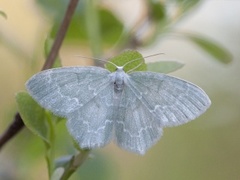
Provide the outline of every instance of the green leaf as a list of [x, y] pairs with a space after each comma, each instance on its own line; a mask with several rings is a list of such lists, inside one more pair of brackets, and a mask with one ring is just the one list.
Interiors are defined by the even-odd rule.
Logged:
[[[54, 40], [50, 37], [49, 37], [45, 40], [44, 47], [44, 52], [45, 58], [47, 58], [51, 50], [52, 46], [54, 42]], [[60, 55], [58, 55], [53, 65], [53, 68], [60, 67], [62, 66], [60, 57], [58, 56]]]
[[205, 37], [204, 37], [197, 35], [186, 33], [182, 34], [194, 43], [203, 50], [213, 57], [217, 60], [221, 62], [226, 64], [231, 62], [232, 60], [232, 56], [230, 52], [226, 49], [217, 43]]
[[60, 180], [64, 172], [64, 168], [60, 167], [56, 169], [55, 170], [52, 175], [50, 180]]
[[[124, 71], [127, 72], [131, 70], [136, 71], [146, 71], [147, 69], [147, 67], [144, 60], [143, 56], [138, 52], [134, 50], [126, 50], [120, 54], [110, 59], [110, 61], [118, 66], [124, 66], [124, 67]], [[114, 72], [116, 69], [116, 67], [110, 63], [107, 63], [105, 66], [109, 71]], [[125, 66], [123, 65], [127, 65]], [[128, 63], [129, 62], [131, 63]]]
[[82, 151], [77, 154], [70, 159], [69, 160], [67, 164], [65, 162], [65, 165], [69, 164], [68, 165], [65, 169], [65, 171], [61, 178], [61, 180], [65, 180], [69, 179], [69, 178], [79, 167], [80, 166], [85, 162], [88, 157], [90, 153], [90, 150], [84, 150], [86, 151]]
[[160, 21], [164, 19], [166, 15], [166, 12], [164, 4], [161, 2], [160, 1], [150, 0], [149, 2], [148, 0], [149, 13], [150, 17], [155, 21]]
[[57, 168], [61, 167], [66, 168], [70, 165], [74, 158], [74, 155], [66, 155], [68, 156], [63, 156], [55, 160], [55, 167]]
[[174, 61], [161, 61], [159, 62], [147, 63], [147, 67], [148, 71], [151, 71], [161, 73], [166, 73], [164, 74], [169, 73], [175, 71], [183, 67], [184, 65], [184, 64]]
[[33, 133], [37, 135], [42, 139], [49, 144], [48, 135], [48, 126], [45, 119], [45, 111], [42, 107], [38, 105], [36, 101], [32, 99], [32, 98], [28, 93], [24, 92], [20, 92], [16, 95], [16, 99], [18, 107], [19, 112], [23, 120], [23, 121], [27, 128], [29, 128]]
[[[74, 15], [72, 19], [65, 38], [65, 42], [70, 43], [84, 43], [88, 44], [90, 43], [101, 44], [97, 46], [111, 46], [117, 42], [123, 31], [124, 27], [122, 22], [118, 19], [116, 17], [112, 12], [106, 9], [102, 9], [97, 6], [91, 9], [94, 13], [94, 14], [89, 11], [88, 12], [86, 8], [87, 13], [84, 13], [85, 8], [87, 7], [85, 2], [82, 11], [77, 11]], [[60, 25], [60, 21], [55, 21], [55, 22], [52, 28], [50, 35], [52, 38], [56, 38], [55, 37]]]
[[122, 33], [124, 28], [123, 23], [118, 19], [116, 17], [112, 12], [106, 9], [100, 9], [99, 14], [101, 30], [102, 39], [104, 44], [108, 44], [110, 45], [116, 43], [117, 39], [118, 40]]
[[[114, 14], [110, 11], [106, 9], [101, 9], [96, 7], [92, 8], [91, 7], [91, 3], [88, 8], [91, 9], [87, 11], [87, 13], [82, 17], [82, 21], [80, 20], [78, 18], [78, 22], [80, 21], [80, 23], [78, 26], [79, 31], [82, 39], [85, 37], [85, 40], [92, 40], [94, 44], [95, 43], [105, 45], [110, 45], [114, 44], [118, 40], [122, 33], [124, 28], [123, 23], [116, 18]], [[82, 24], [86, 24], [83, 27]], [[92, 11], [92, 13], [88, 12]]]
[[54, 148], [55, 138], [55, 129], [54, 125], [55, 125], [54, 121], [51, 119], [53, 118], [52, 113], [45, 111], [45, 109], [38, 105], [38, 104], [28, 93], [24, 92], [21, 92], [17, 94], [16, 99], [19, 111], [20, 114], [26, 127], [30, 129], [30, 131], [31, 131], [42, 139], [45, 145], [46, 149], [46, 153], [45, 155], [48, 166], [48, 167], [49, 176], [50, 178], [54, 168], [54, 158], [55, 152]]
[[1, 11], [0, 10], [0, 15], [6, 19], [7, 19], [7, 14], [5, 12]]
[[[65, 42], [69, 43], [73, 43], [83, 41], [87, 41], [87, 36], [86, 29], [84, 25], [84, 21], [83, 14], [75, 14], [72, 18], [68, 30], [64, 39]], [[57, 21], [55, 21], [50, 33], [50, 37], [53, 39], [55, 38], [60, 26], [61, 22], [56, 20]]]
[[201, 2], [201, 0], [177, 0], [178, 6], [181, 7], [183, 13], [185, 13], [189, 10], [196, 6], [197, 4]]
[[51, 116], [51, 119], [54, 123], [55, 121], [55, 125], [56, 124], [64, 120], [67, 120], [64, 118], [56, 115], [51, 112], [49, 112]]

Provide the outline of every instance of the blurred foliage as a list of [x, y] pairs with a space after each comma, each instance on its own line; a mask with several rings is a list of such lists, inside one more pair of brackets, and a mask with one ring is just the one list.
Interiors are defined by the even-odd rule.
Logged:
[[178, 62], [172, 61], [159, 61], [161, 62], [148, 63], [147, 66], [147, 70], [149, 71], [163, 73], [167, 74], [168, 73], [173, 72], [183, 67], [185, 65], [183, 64]]
[[5, 17], [3, 18], [7, 19], [7, 14], [4, 12], [0, 10], [0, 16]]
[[[165, 1], [145, 0], [145, 6], [147, 13], [135, 24], [130, 28], [126, 28], [124, 22], [118, 18], [114, 10], [101, 4], [101, 1], [94, 0], [80, 1], [72, 20], [64, 42], [68, 45], [76, 44], [81, 46], [88, 47], [95, 57], [103, 57], [107, 54], [114, 54], [110, 61], [119, 66], [123, 65], [132, 60], [125, 68], [125, 72], [130, 70], [139, 71], [147, 70], [164, 73], [167, 73], [175, 71], [184, 65], [177, 62], [167, 61], [145, 64], [141, 54], [133, 50], [123, 51], [129, 48], [133, 49], [149, 47], [161, 36], [178, 35], [174, 37], [181, 39], [183, 37], [196, 45], [202, 50], [221, 63], [225, 64], [232, 61], [232, 57], [228, 50], [209, 38], [189, 32], [185, 33], [179, 32], [174, 29], [174, 25], [188, 15], [202, 1], [198, 0], [173, 0]], [[69, 139], [65, 139], [61, 135], [62, 131], [66, 131], [66, 129], [59, 131], [57, 129], [61, 124], [61, 119], [44, 110], [26, 93], [19, 93], [16, 97], [19, 111], [27, 128], [34, 134], [38, 135], [45, 146], [45, 155], [48, 165], [49, 176], [55, 179], [59, 179], [64, 172], [68, 171], [71, 166], [71, 162], [75, 160], [76, 156], [84, 154], [81, 148], [70, 147]], [[62, 20], [69, 1], [67, 0], [36, 0], [36, 6], [39, 7], [47, 18], [51, 19], [52, 24], [43, 48], [45, 58], [48, 56]], [[111, 175], [114, 166], [110, 167], [108, 157], [102, 155], [96, 154], [94, 158], [87, 160], [81, 168], [73, 175], [72, 179], [117, 179]], [[30, 153], [32, 159], [39, 156], [38, 152], [34, 148], [39, 146], [32, 146], [29, 148], [24, 146], [26, 151], [22, 152], [17, 152], [21, 155]], [[3, 41], [0, 34], [0, 38], [13, 52], [21, 52], [21, 47], [11, 44], [12, 42]], [[67, 158], [61, 157], [55, 162], [56, 155], [62, 153], [60, 149], [66, 147]], [[115, 67], [108, 62], [105, 67], [111, 71], [115, 71]], [[61, 60], [58, 56], [54, 67], [61, 67]], [[0, 16], [7, 18], [7, 14], [0, 10]], [[29, 140], [29, 144], [33, 144], [37, 139]], [[171, 10], [169, 4], [174, 5], [175, 9]], [[139, 65], [139, 63], [144, 62], [136, 69], [133, 68]], [[62, 165], [58, 164], [61, 159]], [[55, 136], [61, 137], [59, 139]]]
[[[112, 9], [101, 5], [101, 1], [92, 0], [87, 1], [80, 1], [80, 2], [73, 18], [66, 37], [65, 38], [65, 42], [70, 43], [78, 43], [86, 45], [90, 45], [92, 52], [95, 57], [100, 57], [104, 55], [106, 50], [117, 54], [127, 48], [134, 49], [149, 46], [156, 41], [158, 36], [167, 36], [173, 34], [179, 33], [174, 30], [174, 24], [181, 20], [183, 18], [202, 1], [198, 0], [180, 0], [160, 1], [150, 0], [146, 1], [146, 6], [147, 12], [146, 16], [142, 17], [138, 23], [130, 29], [124, 28], [124, 22], [120, 21], [116, 16]], [[227, 63], [231, 62], [232, 58], [230, 54], [227, 50], [210, 39], [201, 35], [195, 35], [192, 33], [181, 33], [181, 36], [183, 36], [190, 41], [198, 45], [200, 48], [213, 57], [223, 63]], [[50, 16], [53, 17], [53, 24], [50, 38], [54, 39], [55, 37], [63, 17], [67, 4], [67, 0], [62, 0], [56, 4], [55, 0], [46, 1], [42, 1], [37, 0], [37, 2], [43, 11]], [[169, 9], [174, 6], [174, 10]], [[107, 50], [110, 46], [111, 50]]]
[[213, 57], [217, 60], [221, 62], [226, 64], [231, 62], [232, 60], [232, 55], [224, 48], [219, 45], [219, 43], [217, 43], [205, 37], [201, 37], [201, 36], [188, 33], [184, 33], [185, 37], [189, 39], [198, 46], [204, 51]]
[[[123, 22], [120, 22], [113, 13], [109, 10], [97, 5], [93, 0], [88, 1], [82, 1], [78, 7], [82, 7], [77, 9], [73, 17], [65, 39], [66, 43], [80, 43], [86, 45], [90, 45], [95, 56], [101, 55], [103, 47], [111, 47], [118, 39], [123, 31]], [[45, 12], [46, 12], [54, 17], [53, 20], [54, 21], [50, 35], [51, 38], [54, 38], [62, 21], [62, 16], [64, 13], [63, 8], [65, 11], [66, 6], [62, 7], [63, 6], [55, 6], [55, 3], [60, 4], [53, 1], [38, 1]], [[53, 11], [49, 10], [53, 8]]]

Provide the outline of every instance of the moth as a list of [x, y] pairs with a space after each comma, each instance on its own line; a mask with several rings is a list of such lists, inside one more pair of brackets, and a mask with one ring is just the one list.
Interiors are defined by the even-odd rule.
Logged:
[[211, 103], [207, 94], [199, 87], [191, 83], [181, 79], [164, 74], [145, 71], [139, 71], [128, 73], [124, 71], [125, 65], [120, 66], [114, 65], [116, 69], [113, 73], [104, 68], [92, 66], [82, 67], [64, 67], [51, 69], [40, 72], [29, 79], [26, 84], [26, 87], [31, 96], [43, 107], [58, 115], [67, 119], [66, 125], [69, 132], [83, 149], [91, 149], [106, 146], [113, 138], [119, 147], [132, 152], [143, 154], [160, 139], [163, 132], [163, 128], [181, 125], [195, 119], [207, 110]]

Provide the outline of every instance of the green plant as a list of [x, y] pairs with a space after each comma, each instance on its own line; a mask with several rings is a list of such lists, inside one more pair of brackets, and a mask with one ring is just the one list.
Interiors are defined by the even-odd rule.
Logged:
[[[117, 19], [111, 9], [107, 9], [102, 6], [98, 2], [93, 0], [85, 1], [80, 1], [79, 5], [77, 8], [78, 0], [73, 0], [69, 2], [68, 10], [63, 19], [63, 15], [67, 5], [65, 1], [59, 1], [56, 6], [56, 1], [37, 1], [39, 6], [43, 9], [46, 14], [53, 17], [53, 26], [45, 43], [45, 49], [46, 61], [42, 69], [46, 69], [54, 67], [61, 66], [60, 59], [58, 52], [62, 44], [63, 39], [68, 43], [81, 43], [85, 46], [89, 46], [94, 57], [103, 57], [113, 51], [115, 55], [127, 48], [135, 49], [141, 47], [146, 47], [152, 44], [157, 37], [171, 35], [189, 40], [213, 57], [223, 63], [229, 63], [231, 60], [231, 56], [228, 51], [221, 47], [216, 43], [202, 36], [187, 32], [175, 32], [173, 25], [187, 15], [191, 10], [197, 6], [200, 1], [196, 0], [180, 1], [181, 0], [172, 1], [176, 4], [178, 13], [174, 16], [169, 15], [166, 11], [166, 3], [151, 1], [146, 1], [147, 13], [131, 30], [124, 30], [124, 23]], [[56, 135], [55, 128], [61, 119], [44, 110], [40, 107], [25, 93], [19, 93], [16, 98], [19, 105], [20, 118], [19, 114], [13, 123], [19, 123], [18, 128], [13, 132], [8, 130], [3, 135], [0, 141], [1, 147], [15, 134], [23, 127], [22, 118], [26, 126], [43, 140], [46, 148], [46, 158], [48, 165], [49, 177], [57, 179], [66, 179], [75, 171], [77, 167], [81, 165], [90, 152], [78, 149], [77, 154], [71, 155], [67, 158], [60, 158], [60, 163], [54, 163], [55, 159], [55, 139]], [[182, 65], [175, 62], [158, 62], [148, 66], [155, 70], [166, 73], [175, 70]], [[1, 15], [6, 18], [6, 14], [1, 11]], [[162, 68], [160, 71], [158, 66]], [[147, 23], [147, 29], [145, 27]]]

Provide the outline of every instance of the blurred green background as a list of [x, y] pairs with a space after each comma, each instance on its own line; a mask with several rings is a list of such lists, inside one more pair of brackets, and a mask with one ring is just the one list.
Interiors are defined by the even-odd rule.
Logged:
[[[151, 19], [153, 24], [145, 26], [144, 19], [149, 12], [146, 8], [147, 1], [134, 0], [126, 1], [103, 0], [97, 2], [96, 7], [101, 7], [100, 17], [96, 18], [94, 9], [80, 1], [68, 34], [60, 51], [60, 57], [64, 66], [83, 65], [91, 65], [92, 61], [76, 58], [76, 55], [105, 58], [114, 55], [126, 48], [135, 48], [145, 56], [164, 51], [164, 55], [147, 59], [147, 61], [168, 60], [176, 60], [185, 64], [184, 68], [170, 74], [195, 83], [205, 90], [212, 101], [210, 109], [203, 115], [190, 123], [178, 127], [165, 129], [164, 134], [160, 141], [143, 156], [136, 155], [120, 149], [113, 143], [101, 149], [94, 150], [91, 157], [70, 179], [74, 180], [80, 178], [86, 180], [98, 179], [103, 180], [129, 180], [134, 179], [143, 180], [147, 179], [182, 180], [190, 179], [201, 180], [210, 180], [214, 179], [223, 180], [229, 179], [234, 180], [240, 179], [240, 49], [240, 1], [234, 0], [216, 0], [194, 1], [186, 6], [180, 6], [185, 2], [191, 2], [181, 0], [157, 1], [160, 5], [152, 4]], [[16, 1], [0, 0], [0, 11], [5, 13], [7, 18], [0, 14], [0, 134], [6, 129], [12, 120], [17, 109], [15, 98], [17, 92], [25, 90], [24, 84], [29, 77], [40, 70], [45, 58], [44, 51], [45, 39], [54, 37], [68, 2], [64, 0], [58, 1]], [[44, 157], [44, 146], [40, 139], [25, 128], [0, 151], [0, 180], [48, 179], [46, 163]], [[221, 47], [230, 51], [233, 59], [230, 63], [230, 56], [223, 57], [219, 51], [215, 57], [209, 55], [206, 49], [197, 46], [196, 42], [187, 40], [189, 37], [182, 35], [189, 32], [212, 39]], [[57, 145], [58, 149], [57, 156], [73, 153], [72, 142], [65, 129], [63, 121], [57, 126]], [[128, 41], [132, 32], [140, 35], [135, 43]], [[97, 33], [101, 23], [101, 34]], [[219, 54], [223, 59], [216, 58]]]

